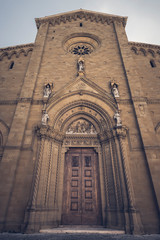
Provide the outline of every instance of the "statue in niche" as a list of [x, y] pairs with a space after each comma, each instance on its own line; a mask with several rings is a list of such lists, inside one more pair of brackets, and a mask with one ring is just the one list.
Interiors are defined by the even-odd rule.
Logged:
[[81, 57], [78, 61], [78, 71], [80, 72], [84, 72], [84, 61]]
[[92, 123], [89, 122], [85, 120], [81, 119], [78, 120], [72, 123], [69, 127], [66, 132], [68, 134], [96, 134], [96, 130]]
[[114, 97], [115, 98], [119, 97], [118, 84], [114, 82], [112, 82], [110, 83], [111, 87], [111, 90]]
[[44, 86], [43, 95], [45, 98], [49, 98], [50, 95], [52, 91], [53, 85], [54, 84], [50, 85], [49, 83]]
[[49, 118], [49, 116], [47, 112], [45, 111], [43, 111], [42, 119], [41, 123], [42, 121], [42, 125], [47, 125]]
[[114, 116], [114, 118], [116, 121], [116, 127], [121, 127], [122, 125], [122, 123], [120, 115], [118, 111], [117, 111]]

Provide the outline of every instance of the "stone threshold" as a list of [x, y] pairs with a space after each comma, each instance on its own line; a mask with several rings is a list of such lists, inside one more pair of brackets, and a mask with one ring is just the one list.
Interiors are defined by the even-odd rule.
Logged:
[[57, 233], [63, 234], [67, 233], [80, 234], [112, 234], [125, 234], [125, 231], [123, 230], [111, 229], [105, 228], [102, 226], [91, 226], [85, 225], [87, 226], [81, 225], [62, 225], [57, 228], [47, 229], [42, 229], [41, 228], [40, 233], [46, 233], [59, 234]]

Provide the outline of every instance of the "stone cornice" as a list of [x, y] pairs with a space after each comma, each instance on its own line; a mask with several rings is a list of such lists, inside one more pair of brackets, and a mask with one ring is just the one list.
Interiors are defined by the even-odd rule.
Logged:
[[148, 48], [147, 49], [149, 48], [156, 49], [160, 50], [160, 45], [149, 44], [145, 43], [135, 42], [128, 42], [129, 45], [132, 46], [144, 48]]
[[19, 103], [31, 103], [33, 105], [43, 105], [44, 103], [43, 99], [34, 100], [30, 98], [19, 98], [21, 99], [9, 100], [0, 100], [0, 105], [15, 105]]
[[30, 47], [33, 48], [34, 47], [34, 43], [28, 43], [30, 44], [25, 44], [13, 46], [10, 46], [6, 48], [0, 48], [0, 53], [8, 51], [17, 50], [17, 49], [30, 48]]
[[0, 49], [0, 61], [4, 60], [3, 59], [3, 57], [7, 56], [9, 60], [10, 58], [11, 60], [11, 58], [14, 54], [17, 58], [21, 55], [19, 54], [24, 54], [24, 56], [27, 56], [29, 52], [33, 51], [34, 45], [35, 44], [27, 44], [25, 45], [19, 45], [11, 47], [3, 48]]
[[[5, 100], [0, 100], [0, 105], [15, 105], [22, 102], [25, 103], [31, 103], [33, 105], [43, 105], [44, 103], [44, 99], [39, 99], [35, 100], [30, 98], [19, 98], [21, 99]], [[160, 104], [160, 99], [156, 99], [144, 98], [134, 98], [134, 102], [146, 102], [148, 104]], [[118, 99], [118, 104], [126, 105], [133, 104], [133, 101], [130, 99]]]
[[122, 23], [124, 27], [126, 26], [127, 18], [128, 17], [123, 17], [115, 15], [113, 15], [102, 13], [91, 11], [81, 9], [79, 10], [73, 11], [61, 14], [58, 14], [46, 17], [41, 18], [37, 18], [35, 19], [37, 28], [39, 28], [42, 23], [44, 23], [48, 22], [53, 25], [57, 25], [57, 24], [69, 22], [73, 20], [82, 19], [98, 22], [101, 22], [103, 25], [106, 21], [107, 24], [110, 24], [115, 21], [119, 23]]

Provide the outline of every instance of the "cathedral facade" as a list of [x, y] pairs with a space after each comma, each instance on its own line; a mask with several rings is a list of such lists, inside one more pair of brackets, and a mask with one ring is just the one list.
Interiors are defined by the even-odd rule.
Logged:
[[126, 35], [125, 29], [127, 18], [108, 14], [94, 12], [80, 9], [79, 10], [36, 19], [37, 35], [34, 43], [0, 49], [0, 231], [27, 232], [37, 232], [42, 229], [54, 228], [63, 225], [98, 225], [113, 229], [119, 229], [131, 234], [159, 233], [160, 220], [159, 216], [160, 198], [160, 183], [159, 179], [160, 169], [160, 46], [142, 43], [129, 42]]

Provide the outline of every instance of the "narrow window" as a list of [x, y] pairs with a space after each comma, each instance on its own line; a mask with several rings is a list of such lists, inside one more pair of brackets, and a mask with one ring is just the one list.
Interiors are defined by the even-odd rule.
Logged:
[[154, 60], [150, 60], [150, 64], [152, 68], [156, 67], [155, 61]]
[[14, 63], [14, 61], [12, 61], [9, 66], [9, 69], [13, 69]]
[[84, 24], [80, 23], [80, 27], [84, 26], [82, 25]]

